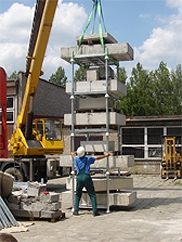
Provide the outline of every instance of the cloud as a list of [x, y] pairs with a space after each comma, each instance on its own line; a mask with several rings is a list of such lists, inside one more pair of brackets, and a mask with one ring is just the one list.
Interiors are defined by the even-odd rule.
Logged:
[[[0, 23], [1, 21], [0, 30], [0, 46], [1, 50], [0, 61], [0, 65], [4, 67], [6, 71], [8, 76], [14, 71], [25, 70], [26, 62], [26, 58], [29, 42], [30, 35], [32, 24], [34, 12], [34, 7], [31, 8], [22, 4], [14, 3], [8, 10], [0, 15]], [[71, 3], [62, 3], [62, 1], [59, 1], [56, 11], [51, 32], [49, 41], [43, 64], [43, 70], [45, 74], [42, 78], [49, 79], [50, 75], [56, 71], [59, 66], [67, 67], [68, 65], [65, 61], [61, 60], [60, 55], [60, 48], [64, 46], [72, 46], [76, 45], [76, 36], [80, 34], [86, 21], [87, 16], [85, 12], [85, 9], [77, 4]]]
[[180, 14], [181, 12], [182, 14], [182, 1], [180, 0], [174, 0], [176, 1], [172, 0], [167, 0], [167, 6], [171, 7], [172, 8], [177, 8]]
[[175, 8], [178, 10], [177, 14], [170, 15], [166, 17], [160, 17], [161, 22], [162, 26], [153, 29], [151, 34], [148, 39], [143, 42], [142, 46], [136, 48], [135, 54], [137, 62], [142, 63], [144, 68], [151, 70], [157, 68], [160, 61], [164, 61], [168, 66], [170, 68], [175, 69], [177, 65], [181, 63], [182, 59], [182, 21], [182, 1], [180, 0], [175, 1], [171, 0], [167, 0], [167, 6]]

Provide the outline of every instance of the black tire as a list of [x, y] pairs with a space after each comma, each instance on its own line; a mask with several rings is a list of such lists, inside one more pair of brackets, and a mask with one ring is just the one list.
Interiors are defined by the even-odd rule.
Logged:
[[11, 168], [7, 168], [4, 172], [5, 172], [13, 176], [14, 176], [16, 182], [23, 182], [24, 181], [24, 177], [22, 172], [18, 169], [13, 167], [9, 167]]

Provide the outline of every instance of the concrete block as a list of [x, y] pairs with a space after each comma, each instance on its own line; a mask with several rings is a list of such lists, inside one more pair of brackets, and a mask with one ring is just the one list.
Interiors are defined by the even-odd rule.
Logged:
[[62, 216], [62, 211], [61, 210], [53, 211], [46, 210], [42, 210], [40, 216], [42, 218], [58, 218]]
[[136, 191], [124, 191], [120, 192], [114, 193], [109, 194], [109, 203], [112, 207], [112, 205], [119, 206], [129, 206], [133, 204], [137, 199], [137, 195]]
[[[61, 58], [66, 61], [70, 63], [71, 63], [72, 52], [76, 54], [76, 59], [83, 62], [85, 57], [87, 59], [88, 55], [90, 58], [95, 57], [96, 54], [103, 54], [102, 58], [101, 56], [98, 58], [102, 59], [101, 58], [105, 61], [105, 54], [103, 53], [103, 49], [101, 45], [82, 45], [79, 49], [78, 46], [72, 47], [62, 47], [61, 50]], [[132, 60], [134, 59], [133, 50], [129, 44], [127, 43], [114, 43], [110, 44], [106, 44], [105, 46], [108, 50], [108, 55], [118, 61], [127, 61]]]
[[46, 205], [44, 209], [47, 210], [55, 211], [60, 209], [61, 207], [61, 202], [57, 202], [55, 203], [50, 203]]
[[[121, 192], [110, 193], [109, 196], [109, 205], [112, 206], [129, 206], [133, 204], [136, 200], [137, 199], [137, 195], [136, 191], [123, 191]], [[101, 206], [101, 207], [105, 205], [106, 207], [107, 203], [107, 194], [105, 193], [98, 193], [96, 194], [98, 207]], [[82, 197], [80, 201], [80, 205], [85, 206], [83, 205], [90, 206], [91, 206], [91, 202], [89, 197], [87, 193], [85, 191], [83, 194], [82, 192]]]
[[[99, 69], [99, 80], [103, 80], [106, 79], [106, 70], [105, 66], [100, 66]], [[109, 65], [107, 69], [107, 74], [109, 79], [114, 79], [115, 73], [114, 75], [114, 71]], [[96, 80], [98, 80], [97, 78]]]
[[86, 77], [87, 81], [92, 81], [99, 80], [100, 79], [99, 70], [100, 69], [88, 69], [86, 72]]
[[[100, 35], [96, 33], [92, 34], [90, 34], [84, 35], [82, 42], [82, 44], [86, 45], [86, 44], [90, 45], [90, 44], [94, 45], [92, 44], [100, 44]], [[102, 38], [103, 36], [104, 43], [117, 43], [117, 41], [112, 35], [107, 32], [103, 32], [105, 33], [102, 33]], [[77, 45], [79, 45], [79, 42], [80, 36], [78, 36], [76, 37]]]
[[28, 217], [39, 218], [40, 216], [40, 214], [41, 210], [28, 210], [20, 209], [16, 210], [12, 209], [11, 211], [15, 218], [16, 217]]
[[[105, 141], [82, 141], [81, 140], [80, 145], [84, 147], [87, 152], [106, 152], [107, 150], [107, 142]], [[109, 151], [114, 151], [115, 147], [115, 142], [113, 141], [109, 141]]]
[[48, 194], [40, 193], [40, 202], [43, 203], [52, 203], [60, 201], [59, 200], [59, 194], [58, 193], [50, 192]]
[[[33, 209], [32, 204], [31, 203], [27, 203], [21, 202], [20, 205], [20, 209], [27, 210], [29, 210]], [[39, 207], [39, 209], [40, 209], [40, 208]]]
[[20, 195], [18, 196], [11, 194], [10, 195], [8, 198], [8, 202], [10, 203], [19, 204], [21, 199], [21, 196]]
[[[94, 126], [95, 125], [106, 125], [106, 114], [105, 112], [99, 113], [93, 113], [88, 112], [84, 113], [76, 113], [74, 116], [74, 124], [77, 125], [89, 126], [90, 125]], [[110, 125], [114, 125], [125, 126], [126, 122], [126, 116], [115, 112], [109, 112], [109, 123]], [[64, 125], [69, 126], [72, 124], [72, 115], [70, 114], [65, 114], [64, 117]]]
[[43, 203], [39, 202], [39, 203], [32, 204], [32, 209], [37, 209], [46, 210], [55, 211], [60, 209], [61, 207], [61, 202], [49, 203]]
[[40, 188], [39, 184], [37, 183], [31, 182], [33, 183], [29, 182], [28, 181], [27, 194], [29, 196], [35, 197], [39, 196]]
[[13, 176], [5, 172], [2, 174], [1, 175], [1, 196], [4, 198], [8, 197], [11, 194], [13, 186], [14, 178]]
[[14, 210], [20, 209], [20, 204], [9, 203], [9, 201], [7, 204], [9, 209], [11, 210], [15, 209]]
[[[134, 166], [134, 156], [132, 155], [118, 155], [116, 156], [109, 156], [109, 169], [118, 168], [124, 169], [125, 168]], [[59, 166], [68, 167], [72, 167], [72, 163], [73, 161], [71, 157], [71, 155], [60, 155], [60, 157]], [[105, 159], [98, 160], [93, 164], [91, 165], [91, 169], [98, 168], [106, 168], [107, 166], [107, 158], [103, 158]]]
[[[109, 178], [109, 189], [110, 191], [121, 190], [129, 190], [133, 189], [133, 178], [129, 177], [111, 177], [113, 178]], [[106, 187], [107, 189], [106, 181], [107, 183], [107, 178], [103, 177], [97, 178], [92, 178], [94, 186], [96, 192], [102, 192], [107, 190]], [[71, 190], [72, 190], [72, 178], [70, 177], [69, 176], [66, 180], [66, 189]], [[75, 178], [74, 185], [74, 192], [76, 189], [76, 180]], [[86, 191], [85, 188], [84, 191]]]
[[[106, 206], [107, 199], [106, 199], [107, 197], [105, 193], [97, 193], [96, 196], [97, 200], [97, 204], [100, 206]], [[82, 195], [80, 202], [80, 206], [81, 205], [91, 206], [91, 203], [89, 195], [85, 192], [83, 192]]]
[[[105, 66], [99, 66], [101, 67], [96, 67], [92, 68], [91, 66], [91, 68], [86, 70], [86, 80], [89, 81], [103, 80], [106, 79], [106, 75]], [[114, 79], [114, 72], [112, 68], [110, 67], [108, 67], [108, 69], [107, 74], [109, 79]]]
[[62, 192], [61, 195], [61, 208], [64, 209], [62, 208], [67, 208], [72, 207], [72, 191], [64, 191], [66, 192]]
[[[78, 100], [79, 110], [93, 109], [96, 110], [102, 110], [106, 109], [106, 101], [105, 97], [97, 98], [91, 98], [90, 97], [83, 99], [81, 98]], [[113, 108], [114, 104], [113, 100], [109, 99], [108, 100], [108, 106], [109, 108]]]
[[121, 82], [114, 79], [112, 80], [110, 80], [109, 83], [109, 93], [113, 93], [113, 91], [115, 95], [120, 96], [126, 96], [127, 94], [127, 90], [125, 85]]
[[[89, 81], [74, 82], [74, 91], [78, 93], [83, 93], [84, 91], [85, 95], [87, 92], [92, 93], [101, 92], [105, 93], [106, 87], [106, 80], [98, 80], [94, 81]], [[127, 90], [125, 85], [119, 81], [116, 80], [116, 79], [112, 79], [108, 81], [108, 93], [117, 97], [124, 96], [128, 95], [127, 94]], [[66, 85], [66, 93], [71, 94], [72, 85], [71, 82], [67, 82]]]

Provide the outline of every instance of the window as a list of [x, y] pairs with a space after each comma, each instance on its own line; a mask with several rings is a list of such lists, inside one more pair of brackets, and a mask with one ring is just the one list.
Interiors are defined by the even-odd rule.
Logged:
[[48, 140], [61, 140], [62, 136], [61, 138], [61, 128], [59, 120], [46, 120], [45, 122], [46, 138]]
[[170, 127], [168, 128], [167, 129], [167, 136], [172, 136], [176, 137], [176, 151], [180, 154], [182, 155], [182, 127]]
[[7, 109], [10, 108], [14, 108], [14, 97], [7, 97]]
[[123, 144], [144, 144], [144, 128], [123, 128]]
[[148, 157], [157, 157], [161, 158], [162, 156], [162, 148], [158, 147], [152, 147], [150, 148], [149, 146], [148, 153]]
[[123, 147], [122, 151], [123, 155], [134, 155], [135, 158], [144, 158], [144, 147]]
[[147, 138], [148, 142], [146, 143], [151, 144], [161, 144], [162, 137], [163, 135], [163, 128], [148, 128]]
[[[14, 97], [7, 97], [7, 123], [14, 123]], [[2, 109], [0, 106], [0, 122], [1, 124], [2, 116]]]
[[182, 144], [182, 127], [169, 127], [171, 128], [167, 128], [167, 136], [172, 136], [176, 137], [176, 143], [178, 144]]

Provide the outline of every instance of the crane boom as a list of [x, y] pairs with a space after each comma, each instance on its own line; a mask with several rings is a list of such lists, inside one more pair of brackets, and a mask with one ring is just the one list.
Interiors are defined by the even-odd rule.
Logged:
[[[26, 124], [27, 118], [27, 113], [32, 111], [32, 102], [38, 85], [39, 79], [40, 74], [41, 76], [41, 69], [46, 49], [49, 38], [50, 33], [55, 12], [57, 4], [57, 0], [39, 0], [36, 7], [34, 20], [29, 48], [29, 52], [27, 58], [28, 59], [27, 63], [26, 74], [28, 75], [27, 80], [26, 88], [23, 100], [21, 111], [18, 117], [17, 122], [17, 127], [21, 127]], [[31, 99], [32, 96], [32, 101]]]
[[[10, 143], [10, 149], [15, 157], [39, 157], [43, 156], [47, 154], [61, 154], [63, 151], [63, 144], [61, 126], [61, 121], [52, 119], [48, 120], [42, 118], [38, 120], [34, 120], [33, 107], [33, 102], [37, 87], [39, 82], [39, 78], [42, 72], [41, 70], [44, 57], [49, 38], [50, 33], [53, 21], [58, 0], [37, 0], [32, 27], [30, 40], [27, 59], [26, 68], [26, 73], [27, 80], [21, 109], [16, 122], [16, 128], [11, 138]], [[54, 128], [54, 136], [49, 135], [51, 130], [53, 131]]]

